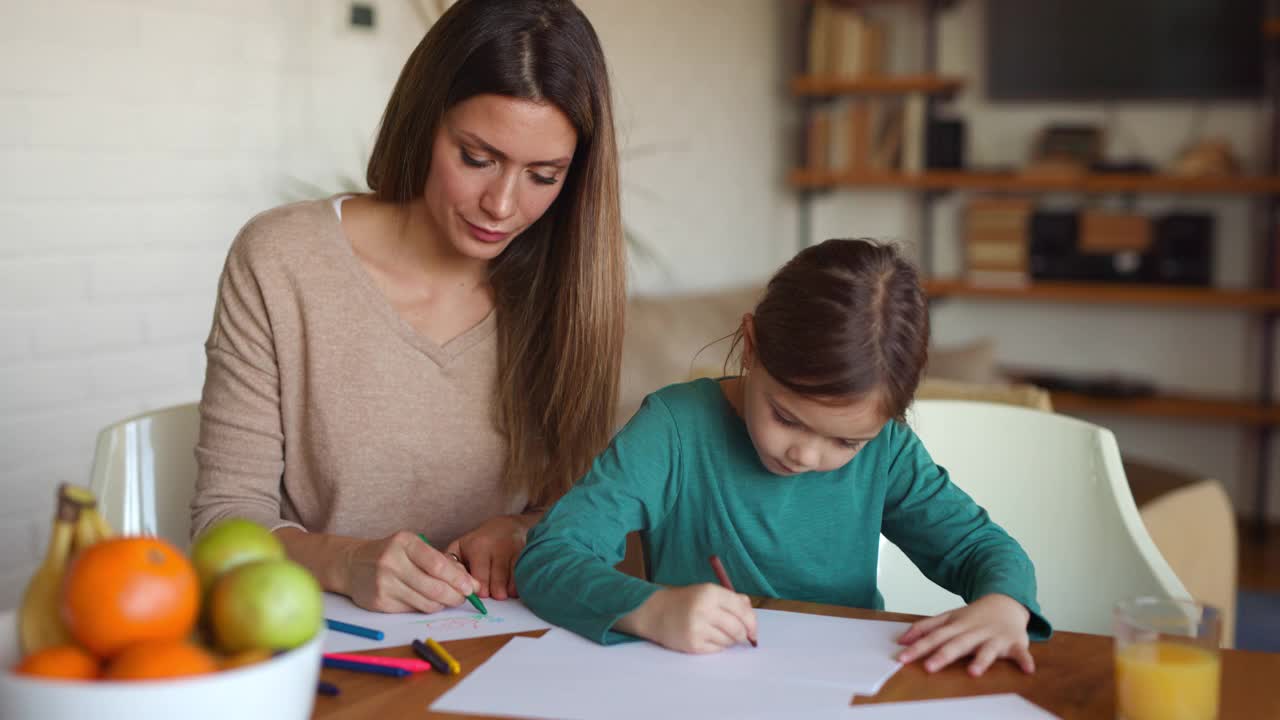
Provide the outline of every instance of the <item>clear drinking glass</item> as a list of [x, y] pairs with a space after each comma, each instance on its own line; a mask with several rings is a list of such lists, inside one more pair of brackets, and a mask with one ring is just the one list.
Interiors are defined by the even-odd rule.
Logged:
[[1218, 609], [1192, 601], [1150, 597], [1141, 597], [1117, 603], [1114, 613], [1116, 707], [1119, 720], [1216, 720], [1219, 706], [1221, 617]]

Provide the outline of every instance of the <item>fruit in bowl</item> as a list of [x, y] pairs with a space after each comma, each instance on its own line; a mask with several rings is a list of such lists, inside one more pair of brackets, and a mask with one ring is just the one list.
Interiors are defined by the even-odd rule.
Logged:
[[312, 575], [298, 564], [285, 560], [261, 560], [236, 567], [217, 580], [209, 599], [209, 623], [216, 646], [225, 653], [239, 653], [254, 649], [296, 647], [310, 638], [323, 621], [323, 603], [320, 587]]
[[77, 644], [101, 658], [112, 658], [135, 644], [157, 641], [180, 641], [193, 631], [199, 607], [198, 583], [194, 569], [180, 551], [163, 539], [143, 537], [117, 537], [102, 540], [80, 551], [68, 568], [61, 590], [61, 618], [72, 638]]
[[196, 676], [251, 666], [271, 659], [273, 654], [304, 646], [316, 638], [324, 622], [321, 589], [308, 570], [285, 558], [282, 546], [265, 528], [245, 520], [225, 520], [208, 529], [193, 545], [190, 558], [161, 537], [117, 537], [97, 510], [95, 497], [86, 489], [65, 484], [59, 488], [54, 524], [45, 560], [30, 581], [16, 618], [21, 657], [11, 670], [19, 675], [82, 681], [134, 681]]
[[286, 558], [283, 546], [273, 534], [260, 525], [248, 520], [232, 518], [216, 524], [201, 535], [192, 546], [190, 553], [192, 562], [199, 578], [202, 592], [209, 592], [215, 579], [238, 566], [261, 560], [282, 560]]
[[[177, 677], [121, 680], [110, 677], [89, 680], [86, 673], [98, 674], [100, 661], [91, 655], [77, 672], [79, 677], [58, 677], [46, 668], [39, 676], [6, 671], [47, 651], [20, 660], [15, 611], [0, 612], [0, 719], [38, 718], [42, 720], [173, 720], [228, 720], [308, 720], [315, 705], [323, 645], [323, 631], [302, 647], [280, 654], [256, 652], [246, 658], [253, 663], [235, 668], [223, 663], [217, 671]], [[149, 654], [143, 672], [156, 666]], [[71, 664], [55, 656], [54, 663], [61, 666]]]

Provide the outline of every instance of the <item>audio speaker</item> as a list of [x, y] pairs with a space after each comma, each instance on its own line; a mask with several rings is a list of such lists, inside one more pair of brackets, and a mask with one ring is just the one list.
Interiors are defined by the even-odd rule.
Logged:
[[1156, 220], [1154, 237], [1155, 273], [1159, 281], [1164, 283], [1206, 286], [1212, 283], [1213, 269], [1213, 251], [1214, 217], [1207, 213], [1178, 212], [1166, 214]]
[[926, 167], [930, 169], [963, 169], [965, 162], [965, 125], [963, 120], [955, 119], [935, 119], [929, 122], [926, 130], [925, 157]]

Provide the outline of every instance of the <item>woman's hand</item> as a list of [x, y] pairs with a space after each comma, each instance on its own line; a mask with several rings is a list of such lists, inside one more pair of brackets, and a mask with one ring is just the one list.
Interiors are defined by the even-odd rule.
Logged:
[[1029, 674], [1035, 671], [1035, 663], [1029, 651], [1029, 639], [1025, 628], [1031, 613], [1020, 603], [1007, 595], [991, 594], [980, 598], [967, 606], [916, 622], [899, 638], [898, 643], [909, 646], [898, 655], [899, 662], [908, 663], [928, 655], [924, 669], [932, 674], [958, 659], [973, 654], [974, 658], [967, 669], [972, 677], [981, 676], [996, 659], [1008, 657]]
[[478, 593], [481, 598], [492, 597], [498, 601], [517, 596], [514, 578], [514, 566], [526, 543], [527, 532], [541, 515], [509, 515], [493, 517], [452, 542], [445, 552], [457, 556], [478, 582]]
[[430, 613], [461, 604], [467, 595], [477, 590], [479, 583], [469, 575], [463, 566], [444, 553], [430, 546], [412, 532], [400, 531], [386, 538], [362, 542], [351, 546], [346, 557], [344, 592], [359, 606], [369, 610], [384, 612], [416, 612]]
[[713, 584], [700, 584], [682, 587], [664, 588], [654, 593], [639, 607], [619, 620], [614, 627], [620, 631], [642, 637], [673, 650], [698, 654], [716, 652], [737, 644], [755, 640], [757, 631], [756, 617], [748, 597]]

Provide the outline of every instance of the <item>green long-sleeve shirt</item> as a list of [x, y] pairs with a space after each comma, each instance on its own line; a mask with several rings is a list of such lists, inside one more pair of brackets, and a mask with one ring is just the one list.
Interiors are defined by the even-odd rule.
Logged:
[[[748, 594], [877, 609], [884, 605], [875, 583], [880, 533], [899, 546], [929, 578], [968, 601], [997, 592], [1014, 598], [1032, 611], [1028, 629], [1033, 640], [1047, 638], [1052, 631], [1036, 605], [1034, 568], [1023, 550], [935, 464], [912, 430], [892, 420], [841, 469], [783, 477], [772, 474], [761, 465], [745, 426], [715, 381], [706, 379], [667, 387], [651, 395], [580, 482], [555, 505], [532, 531], [514, 572], [523, 603], [544, 619], [607, 645], [630, 637], [611, 629], [615, 622], [641, 605], [660, 586], [679, 586], [716, 581], [707, 558], [719, 554], [737, 591]], [[650, 583], [614, 569], [624, 555], [626, 533], [640, 530]]]

